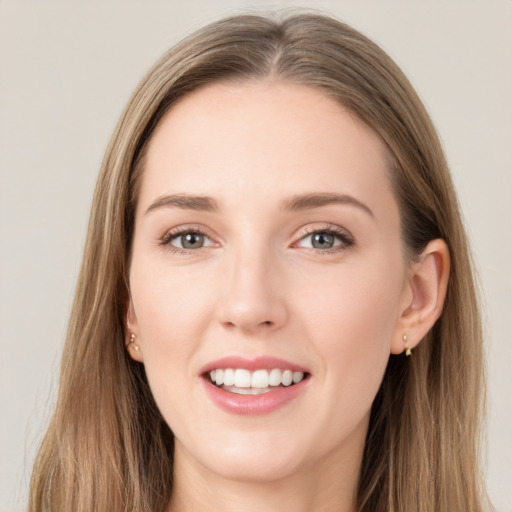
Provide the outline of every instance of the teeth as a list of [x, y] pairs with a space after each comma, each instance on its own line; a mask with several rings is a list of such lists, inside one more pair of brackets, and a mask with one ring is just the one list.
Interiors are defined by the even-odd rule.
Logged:
[[233, 386], [222, 386], [222, 389], [224, 389], [233, 393], [248, 395], [255, 395], [264, 394], [271, 391], [269, 388], [262, 389], [254, 388], [241, 388]]
[[303, 372], [296, 371], [298, 372], [293, 372], [293, 377], [292, 379], [294, 384], [296, 384], [300, 382], [304, 377], [304, 376]]
[[278, 386], [282, 383], [281, 382], [282, 373], [280, 369], [272, 369], [269, 374], [269, 385], [272, 386]]
[[235, 383], [235, 373], [233, 369], [228, 369], [224, 370], [224, 385], [227, 386], [233, 386]]
[[210, 371], [210, 380], [218, 386], [222, 386], [234, 392], [242, 394], [257, 394], [268, 391], [268, 387], [287, 386], [301, 382], [304, 377], [304, 373], [299, 371], [283, 370], [275, 368], [270, 371], [262, 369], [252, 372], [246, 369], [218, 369]]
[[293, 373], [291, 370], [287, 370], [283, 372], [282, 377], [282, 384], [285, 386], [290, 386], [293, 380]]
[[269, 384], [269, 375], [268, 371], [264, 370], [257, 370], [252, 373], [251, 382], [251, 387], [254, 388], [267, 388]]
[[[247, 388], [251, 387], [251, 373], [249, 370], [241, 369], [236, 369], [234, 373], [235, 384], [234, 382], [235, 387], [243, 388]], [[218, 372], [223, 370], [217, 370]]]

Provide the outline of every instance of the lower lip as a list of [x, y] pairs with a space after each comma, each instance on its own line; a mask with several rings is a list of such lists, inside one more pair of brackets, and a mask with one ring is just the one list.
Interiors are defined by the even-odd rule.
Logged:
[[205, 378], [203, 378], [205, 389], [213, 403], [223, 410], [232, 414], [245, 415], [260, 415], [270, 413], [284, 406], [303, 392], [306, 388], [309, 377], [296, 384], [286, 387], [277, 387], [268, 392], [257, 395], [243, 395], [227, 391], [213, 384]]

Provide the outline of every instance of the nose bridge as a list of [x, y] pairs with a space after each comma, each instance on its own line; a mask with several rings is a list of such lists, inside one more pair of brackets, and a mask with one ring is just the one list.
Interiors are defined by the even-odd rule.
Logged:
[[253, 241], [240, 242], [237, 248], [233, 247], [226, 262], [225, 286], [220, 320], [224, 325], [232, 328], [236, 327], [247, 332], [258, 332], [262, 330], [274, 329], [282, 325], [286, 317], [286, 309], [282, 294], [281, 279], [278, 257], [272, 249], [264, 244]]

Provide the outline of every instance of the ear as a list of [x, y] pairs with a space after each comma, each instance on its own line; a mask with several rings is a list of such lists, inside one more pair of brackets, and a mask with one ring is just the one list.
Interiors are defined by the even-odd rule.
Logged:
[[449, 250], [444, 240], [440, 239], [435, 239], [428, 244], [418, 260], [411, 265], [409, 277], [404, 288], [403, 298], [391, 347], [391, 353], [396, 354], [404, 352], [407, 348], [412, 349], [419, 343], [432, 327], [442, 312], [447, 289], [450, 267], [450, 257]]
[[141, 345], [138, 339], [139, 335], [139, 330], [136, 316], [131, 298], [129, 297], [126, 312], [126, 324], [127, 328], [125, 345], [131, 358], [138, 362], [143, 362], [143, 357]]

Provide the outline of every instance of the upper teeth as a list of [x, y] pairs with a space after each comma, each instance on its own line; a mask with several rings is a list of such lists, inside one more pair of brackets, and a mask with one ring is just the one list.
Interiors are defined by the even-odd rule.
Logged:
[[271, 386], [277, 386], [281, 385], [286, 386], [300, 382], [304, 377], [304, 373], [299, 371], [293, 372], [289, 370], [274, 369], [270, 370], [261, 369], [252, 372], [246, 369], [217, 369], [210, 372], [210, 379], [219, 386], [234, 386], [238, 388], [257, 388], [262, 389]]

